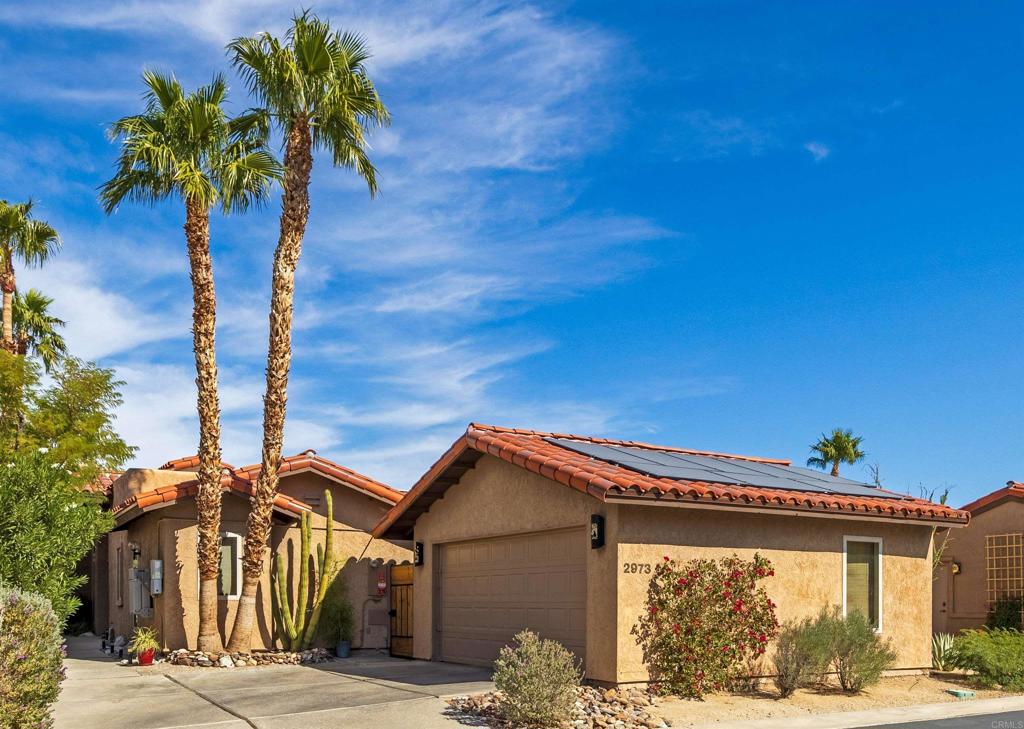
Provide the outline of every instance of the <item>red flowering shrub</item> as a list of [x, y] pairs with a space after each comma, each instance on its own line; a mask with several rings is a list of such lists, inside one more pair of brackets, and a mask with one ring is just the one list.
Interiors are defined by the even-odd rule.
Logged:
[[761, 655], [778, 631], [779, 623], [775, 615], [775, 606], [758, 582], [775, 574], [770, 561], [756, 553], [751, 561], [734, 556], [721, 559], [696, 559], [681, 566], [667, 556], [656, 568], [650, 582], [644, 612], [632, 631], [641, 647], [653, 684], [663, 693], [699, 698], [707, 691], [721, 689]]

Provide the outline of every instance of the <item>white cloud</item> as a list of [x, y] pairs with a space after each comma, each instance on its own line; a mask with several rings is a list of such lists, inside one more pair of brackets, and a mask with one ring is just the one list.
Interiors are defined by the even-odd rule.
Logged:
[[679, 128], [670, 133], [671, 147], [680, 159], [720, 158], [739, 152], [756, 156], [778, 143], [771, 131], [736, 115], [716, 115], [704, 108], [681, 114], [679, 121]]
[[804, 144], [803, 147], [812, 157], [815, 162], [820, 162], [827, 158], [831, 153], [830, 147], [820, 142], [812, 141]]

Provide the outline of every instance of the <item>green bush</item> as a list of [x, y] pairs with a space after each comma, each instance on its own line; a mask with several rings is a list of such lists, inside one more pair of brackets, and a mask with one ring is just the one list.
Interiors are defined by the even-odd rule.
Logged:
[[956, 666], [975, 671], [983, 684], [993, 686], [997, 685], [1009, 690], [1016, 691], [1024, 690], [1024, 632], [1008, 629], [963, 630], [954, 640], [953, 648]]
[[681, 565], [667, 556], [655, 568], [649, 584], [644, 612], [632, 631], [642, 649], [652, 683], [661, 692], [699, 699], [706, 691], [723, 689], [745, 674], [749, 666], [762, 656], [779, 629], [773, 604], [761, 583], [775, 574], [770, 561], [756, 553], [749, 561], [735, 555], [720, 559], [696, 559]]
[[947, 633], [935, 633], [932, 639], [932, 667], [937, 670], [942, 671], [948, 671], [955, 667], [956, 663], [955, 658], [954, 642], [955, 638], [954, 635]]
[[81, 603], [75, 592], [85, 581], [85, 577], [78, 574], [77, 566], [99, 538], [113, 527], [113, 518], [103, 510], [98, 496], [83, 491], [80, 477], [57, 463], [45, 449], [34, 449], [5, 455], [0, 462], [0, 581], [47, 598], [61, 621], [65, 621]]
[[50, 707], [56, 701], [64, 675], [62, 664], [64, 653], [59, 619], [46, 599], [41, 596], [0, 585], [0, 725], [6, 729], [46, 729], [52, 726]]
[[823, 675], [828, 669], [831, 658], [831, 640], [827, 624], [819, 620], [808, 618], [802, 621], [786, 623], [777, 636], [773, 663], [775, 671], [774, 683], [782, 698], [790, 696], [798, 688], [820, 680]]
[[1004, 596], [997, 599], [989, 610], [986, 621], [986, 626], [992, 629], [1004, 629], [1021, 630], [1024, 626], [1022, 622], [1022, 611], [1024, 611], [1024, 598], [1017, 596]]
[[514, 637], [515, 645], [502, 647], [494, 666], [494, 680], [496, 688], [502, 692], [500, 707], [503, 718], [511, 724], [538, 727], [556, 726], [569, 718], [577, 697], [577, 690], [582, 678], [582, 672], [573, 654], [555, 640], [540, 640], [538, 635], [525, 629]]
[[322, 645], [334, 648], [340, 640], [352, 641], [355, 621], [354, 609], [348, 594], [348, 582], [346, 577], [339, 572], [333, 579], [327, 590], [317, 631], [317, 639]]
[[884, 671], [893, 665], [897, 657], [889, 642], [882, 640], [867, 617], [859, 612], [854, 612], [839, 620], [836, 624], [832, 647], [832, 665], [836, 672], [839, 683], [844, 691], [855, 693], [879, 681]]

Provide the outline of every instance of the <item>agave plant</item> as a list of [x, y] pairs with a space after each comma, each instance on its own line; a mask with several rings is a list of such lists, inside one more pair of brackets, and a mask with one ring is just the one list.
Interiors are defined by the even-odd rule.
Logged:
[[955, 668], [954, 635], [947, 633], [937, 633], [933, 636], [932, 643], [932, 660], [933, 668], [940, 671], [949, 671]]

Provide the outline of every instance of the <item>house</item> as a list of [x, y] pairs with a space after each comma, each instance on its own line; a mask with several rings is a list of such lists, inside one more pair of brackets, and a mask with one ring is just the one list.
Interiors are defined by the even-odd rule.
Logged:
[[[169, 461], [158, 469], [136, 468], [102, 477], [92, 488], [108, 493], [116, 525], [91, 555], [89, 600], [92, 604], [94, 631], [100, 634], [112, 626], [116, 635], [130, 636], [135, 626], [153, 626], [166, 649], [196, 646], [198, 631], [198, 589], [196, 497], [198, 456]], [[330, 489], [333, 504], [334, 547], [354, 610], [353, 647], [385, 647], [388, 642], [388, 597], [386, 587], [389, 565], [408, 561], [412, 555], [404, 541], [374, 539], [369, 531], [403, 495], [398, 491], [309, 451], [282, 459], [270, 538], [270, 554], [285, 559], [293, 601], [298, 582], [299, 520], [304, 511], [311, 514], [313, 550], [324, 541], [327, 525], [324, 491]], [[222, 473], [221, 564], [219, 621], [222, 629], [232, 626], [241, 589], [241, 561], [246, 521], [260, 465], [235, 468], [225, 462]], [[271, 605], [271, 558], [264, 561], [264, 576], [258, 592], [259, 607], [253, 649], [280, 646]]]
[[969, 515], [938, 504], [793, 466], [787, 460], [733, 455], [623, 441], [472, 424], [373, 530], [378, 538], [414, 541], [412, 608], [414, 657], [484, 665], [524, 626], [569, 646], [583, 661], [588, 679], [614, 685], [648, 680], [641, 652], [630, 632], [641, 613], [652, 568], [667, 555], [678, 560], [760, 552], [774, 562], [776, 575], [766, 585], [782, 621], [810, 616], [829, 604], [864, 611], [898, 652], [897, 668], [918, 670], [930, 667], [932, 527], [963, 526]]
[[954, 531], [938, 531], [935, 538], [936, 548], [941, 554], [934, 584], [933, 615], [934, 629], [938, 632], [956, 633], [959, 629], [982, 627], [985, 623], [989, 607], [1000, 597], [1024, 597], [1024, 483], [1009, 481], [1006, 486], [990, 493], [964, 506], [963, 510], [971, 513], [971, 521], [967, 528]]

